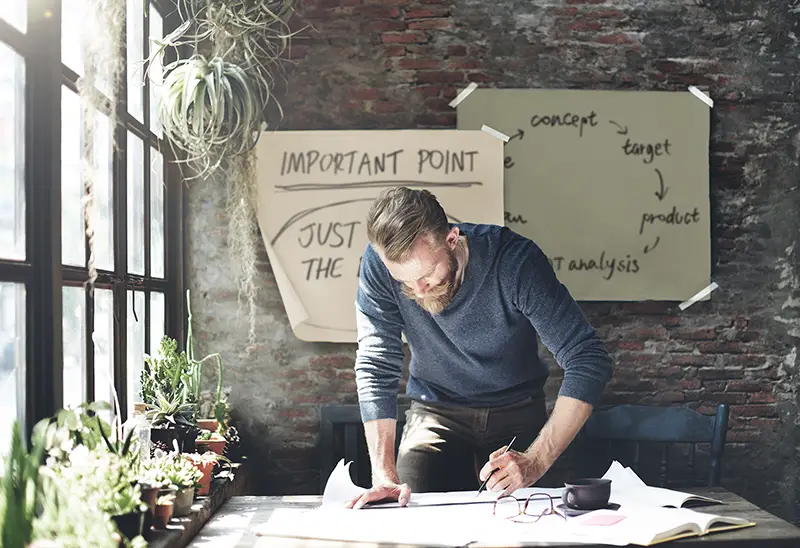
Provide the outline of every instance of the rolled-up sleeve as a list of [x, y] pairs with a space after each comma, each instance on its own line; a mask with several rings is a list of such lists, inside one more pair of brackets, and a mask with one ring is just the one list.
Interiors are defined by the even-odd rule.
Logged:
[[390, 285], [391, 281], [377, 253], [368, 246], [363, 255], [359, 275], [359, 284], [355, 303], [356, 311], [358, 345], [355, 364], [355, 375], [362, 422], [386, 418], [396, 419], [399, 384], [402, 375], [404, 360], [402, 341], [403, 322], [396, 299]]
[[567, 289], [557, 278], [552, 266], [541, 249], [529, 240], [522, 243], [514, 243], [506, 264], [513, 265], [505, 272], [511, 279], [511, 292], [520, 311], [529, 319], [544, 345], [548, 348], [564, 372], [563, 380], [559, 392], [559, 396], [567, 396], [595, 405], [612, 376], [613, 371], [611, 358], [604, 345]]

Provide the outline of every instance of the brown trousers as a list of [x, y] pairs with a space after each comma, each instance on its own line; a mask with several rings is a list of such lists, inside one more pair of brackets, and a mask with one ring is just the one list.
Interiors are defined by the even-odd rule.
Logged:
[[512, 449], [523, 451], [529, 447], [547, 420], [547, 413], [544, 399], [527, 398], [519, 402], [502, 407], [486, 408], [468, 408], [426, 404], [414, 401], [406, 413], [406, 420], [398, 452], [397, 469], [401, 482], [408, 483], [412, 492], [437, 492], [477, 490], [481, 483], [478, 474], [492, 452], [508, 444], [511, 439], [516, 436]]

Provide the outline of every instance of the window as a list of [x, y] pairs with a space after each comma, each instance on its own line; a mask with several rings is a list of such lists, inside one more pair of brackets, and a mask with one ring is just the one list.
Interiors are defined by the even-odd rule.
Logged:
[[2, 282], [0, 286], [0, 392], [3, 396], [0, 400], [0, 454], [10, 445], [11, 427], [15, 417], [24, 422], [24, 405], [25, 355], [25, 288], [23, 284]]
[[[180, 185], [171, 186], [167, 172], [169, 157], [157, 116], [162, 62], [146, 66], [151, 38], [163, 38], [166, 25], [163, 6], [157, 0], [127, 0], [124, 67], [117, 104], [101, 105], [101, 110], [85, 112], [77, 85], [87, 66], [79, 31], [87, 14], [84, 0], [37, 0], [35, 8], [25, 0], [0, 1], [0, 163], [0, 391], [0, 454], [7, 445], [14, 417], [27, 427], [61, 408], [93, 400], [113, 401], [117, 396], [124, 418], [139, 398], [139, 377], [145, 354], [156, 348], [165, 332], [180, 340], [182, 331], [182, 291], [177, 253], [167, 254], [167, 247], [179, 248], [180, 219], [168, 218], [167, 212], [180, 211]], [[91, 206], [94, 255], [90, 254], [83, 212]], [[92, 258], [98, 275], [93, 286], [88, 286], [89, 262]], [[101, 74], [97, 89], [108, 97], [109, 79]], [[90, 201], [85, 188], [86, 165], [93, 182]], [[109, 108], [115, 111], [118, 127], [112, 127]], [[25, 108], [28, 100], [41, 107]], [[91, 141], [86, 159], [83, 151]], [[60, 81], [52, 77], [60, 71]]]
[[25, 67], [23, 58], [11, 48], [0, 42], [0, 141], [3, 145], [0, 149], [0, 258], [21, 260], [25, 258], [25, 234], [24, 229], [25, 207], [24, 182], [24, 113]]
[[3, 0], [0, 4], [0, 19], [4, 20], [13, 26], [22, 33], [26, 32], [27, 23], [26, 6], [25, 0]]
[[[66, 83], [62, 89], [62, 258], [73, 277], [86, 278], [88, 260], [82, 209], [86, 197], [80, 169], [85, 135], [93, 129], [91, 162], [95, 174], [92, 199], [95, 265], [98, 271], [97, 287], [106, 293], [92, 293], [87, 288], [67, 285], [64, 289], [64, 365], [63, 376], [64, 404], [77, 403], [92, 398], [110, 401], [115, 388], [121, 404], [129, 413], [139, 397], [139, 378], [145, 354], [158, 344], [151, 334], [164, 331], [165, 310], [164, 163], [157, 120], [158, 83], [161, 77], [160, 64], [144, 65], [151, 38], [163, 38], [163, 19], [155, 4], [142, 0], [128, 0], [126, 26], [126, 89], [121, 95], [128, 101], [117, 108], [126, 131], [119, 133], [115, 149], [108, 116], [96, 112], [92, 129], [81, 117], [81, 104], [76, 92], [76, 79], [82, 73], [84, 64], [79, 37], [67, 31], [80, 15], [80, 0], [67, 0], [72, 14], [62, 17], [62, 58]], [[115, 369], [121, 378], [114, 378], [114, 341], [107, 323], [124, 316], [125, 334], [123, 367]], [[116, 254], [124, 250], [115, 248], [114, 236], [125, 233], [124, 261], [116, 261]], [[122, 209], [114, 210], [115, 192], [124, 200]], [[103, 323], [104, 339], [98, 334], [98, 321]], [[102, 80], [97, 88], [102, 92], [106, 84]], [[114, 173], [126, 175], [115, 180]], [[159, 304], [154, 314], [152, 305]]]
[[[10, 443], [11, 427], [15, 419], [25, 424], [26, 334], [26, 287], [23, 282], [26, 239], [25, 222], [25, 106], [26, 66], [23, 55], [0, 40], [0, 140], [3, 144], [0, 148], [0, 395], [0, 455]], [[0, 5], [0, 19], [6, 20], [19, 30], [25, 30], [25, 15], [18, 2], [12, 1]]]

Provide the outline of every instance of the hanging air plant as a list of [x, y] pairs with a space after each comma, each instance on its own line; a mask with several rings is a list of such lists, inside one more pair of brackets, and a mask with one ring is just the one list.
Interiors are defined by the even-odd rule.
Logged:
[[[167, 47], [193, 46], [193, 55], [166, 66], [159, 112], [166, 136], [173, 145], [184, 152], [180, 161], [191, 163], [195, 171], [186, 178], [208, 178], [219, 170], [227, 191], [228, 243], [236, 266], [240, 305], [246, 300], [249, 322], [248, 338], [251, 345], [255, 342], [256, 283], [259, 235], [255, 209], [256, 195], [255, 147], [261, 131], [266, 129], [266, 113], [268, 105], [275, 103], [279, 117], [283, 116], [281, 106], [272, 93], [277, 77], [283, 74], [284, 55], [293, 36], [303, 30], [291, 31], [289, 20], [295, 13], [296, 0], [177, 0], [177, 13], [183, 24], [165, 39], [154, 44], [155, 55], [162, 55]], [[209, 45], [212, 53], [207, 57], [200, 54], [200, 44]]]
[[165, 68], [164, 92], [160, 107], [160, 118], [165, 132], [172, 142], [187, 154], [186, 161], [199, 165], [198, 176], [204, 176], [219, 167], [222, 161], [249, 152], [257, 143], [262, 124], [261, 109], [257, 100], [259, 96], [254, 87], [251, 80], [241, 67], [218, 57], [208, 59], [202, 55], [195, 55], [190, 58], [176, 61]]

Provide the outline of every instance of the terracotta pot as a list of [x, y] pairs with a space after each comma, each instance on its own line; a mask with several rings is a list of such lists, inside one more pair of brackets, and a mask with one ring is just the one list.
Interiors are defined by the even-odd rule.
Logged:
[[224, 440], [196, 440], [195, 443], [196, 447], [196, 451], [201, 454], [206, 451], [210, 451], [215, 453], [219, 455], [224, 455], [224, 451], [226, 446], [227, 441], [223, 439]]
[[157, 529], [166, 529], [167, 525], [172, 517], [174, 509], [174, 503], [168, 503], [166, 504], [157, 504], [154, 513], [154, 527]]
[[212, 432], [216, 432], [219, 426], [219, 422], [215, 419], [198, 419], [197, 421], [200, 429], [208, 430]]
[[158, 487], [152, 487], [146, 484], [141, 484], [141, 498], [143, 502], [147, 504], [150, 511], [153, 512], [155, 511], [156, 502], [159, 495], [161, 489]]
[[185, 516], [191, 513], [191, 509], [194, 498], [194, 487], [186, 487], [188, 488], [183, 488], [177, 491], [176, 497], [173, 503], [174, 507], [173, 512], [173, 516], [178, 517]]
[[210, 490], [210, 485], [212, 477], [212, 472], [216, 463], [214, 462], [210, 462], [206, 463], [194, 463], [194, 466], [198, 468], [202, 472], [203, 476], [199, 482], [200, 486], [198, 489], [197, 494], [201, 496], [209, 495], [208, 494]]

